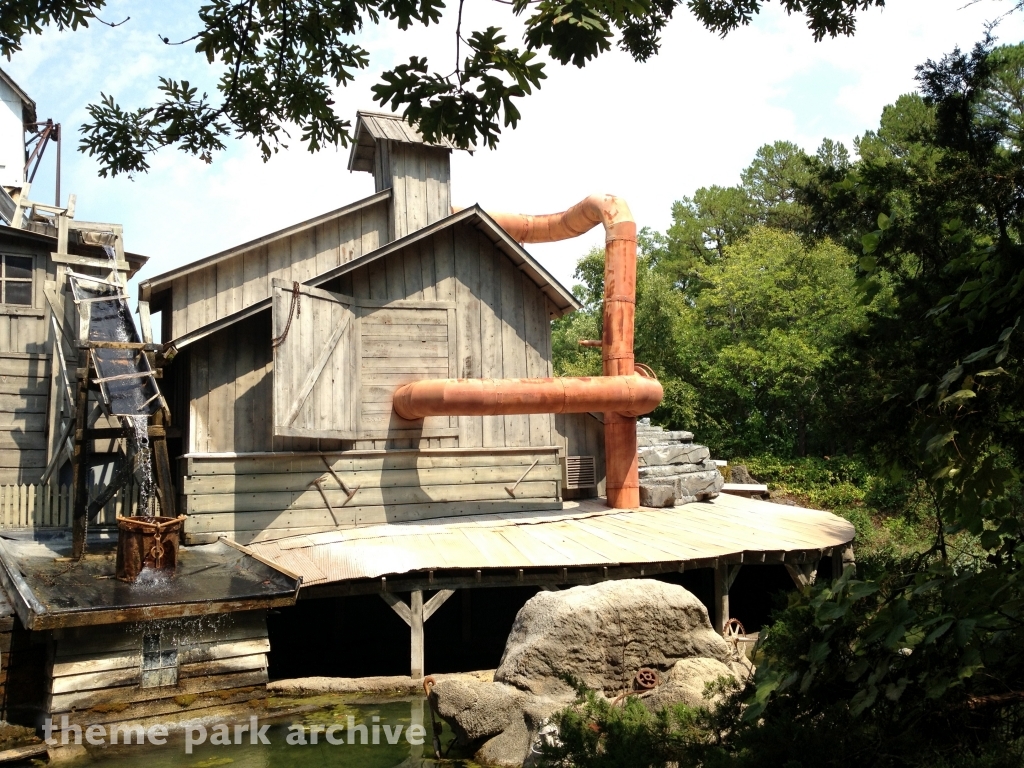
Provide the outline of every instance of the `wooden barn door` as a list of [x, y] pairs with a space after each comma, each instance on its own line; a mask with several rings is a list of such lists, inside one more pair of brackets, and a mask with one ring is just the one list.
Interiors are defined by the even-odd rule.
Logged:
[[273, 285], [273, 413], [274, 435], [281, 436], [332, 439], [354, 439], [358, 429], [360, 383], [360, 340], [356, 310], [353, 299], [324, 291], [275, 279]]

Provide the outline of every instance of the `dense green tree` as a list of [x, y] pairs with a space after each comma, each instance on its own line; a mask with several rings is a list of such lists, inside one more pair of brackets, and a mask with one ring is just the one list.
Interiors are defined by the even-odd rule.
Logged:
[[[99, 159], [101, 175], [146, 171], [151, 153], [170, 145], [209, 160], [231, 134], [256, 140], [266, 160], [286, 140], [288, 125], [298, 125], [303, 143], [311, 150], [348, 143], [352, 126], [333, 111], [332, 88], [343, 86], [370, 63], [369, 52], [358, 43], [364, 26], [395, 22], [401, 30], [438, 23], [446, 6], [444, 0], [209, 0], [199, 7], [181, 2], [183, 14], [198, 9], [194, 35], [184, 41], [162, 40], [169, 45], [188, 43], [222, 73], [214, 96], [201, 92], [188, 82], [172, 76], [160, 78], [158, 104], [126, 109], [108, 94], [89, 107], [91, 121], [84, 126], [83, 150]], [[515, 126], [521, 117], [516, 103], [542, 85], [546, 66], [536, 58], [541, 51], [560, 63], [582, 67], [615, 45], [642, 62], [659, 52], [662, 32], [681, 3], [676, 0], [506, 0], [511, 15], [526, 19], [523, 47], [512, 45], [499, 27], [463, 30], [460, 0], [457, 26], [452, 37], [454, 68], [437, 66], [411, 51], [409, 61], [384, 72], [373, 92], [378, 103], [400, 110], [430, 138], [448, 137], [464, 147], [477, 141], [495, 147], [502, 127]], [[101, 20], [106, 0], [8, 0], [0, 5], [0, 52], [9, 58], [21, 49], [25, 36], [42, 34], [46, 29], [75, 30]], [[814, 39], [854, 33], [856, 14], [885, 0], [778, 0], [787, 13], [804, 15]], [[769, 0], [688, 0], [686, 7], [705, 28], [724, 35], [749, 22]]]
[[726, 258], [703, 271], [708, 287], [697, 296], [676, 336], [681, 376], [695, 388], [700, 399], [694, 428], [727, 456], [769, 450], [786, 455], [806, 455], [809, 431], [818, 448], [830, 435], [820, 434], [829, 424], [831, 373], [846, 336], [862, 327], [865, 313], [855, 288], [854, 255], [828, 240], [807, 247], [796, 234], [759, 226], [726, 250]]
[[[1020, 477], [1024, 428], [1018, 332], [1024, 309], [1024, 155], [1019, 147], [1021, 46], [996, 48], [988, 41], [967, 52], [958, 51], [918, 69], [919, 94], [906, 95], [885, 110], [878, 129], [861, 137], [856, 161], [828, 151], [810, 160], [810, 175], [798, 198], [810, 215], [802, 247], [811, 253], [830, 237], [857, 252], [856, 267], [849, 261], [847, 279], [861, 297], [862, 316], [836, 344], [843, 361], [865, 384], [850, 391], [851, 405], [860, 411], [844, 425], [886, 463], [892, 475], [912, 478], [927, 500], [933, 520], [933, 540], [917, 555], [872, 572], [848, 570], [841, 579], [803, 590], [764, 632], [756, 674], [744, 689], [707, 713], [618, 714], [582, 702], [560, 719], [574, 754], [553, 750], [552, 763], [582, 765], [574, 755], [631, 748], [650, 765], [740, 766], [1020, 766], [1024, 760], [1024, 490]], [[732, 290], [717, 312], [745, 304], [743, 291]], [[694, 307], [710, 306], [715, 287], [702, 291]], [[734, 315], [768, 317], [772, 311], [752, 302], [753, 311]], [[664, 745], [661, 753], [644, 748], [648, 740]], [[736, 249], [726, 248], [723, 267]], [[799, 361], [799, 350], [783, 355]]]

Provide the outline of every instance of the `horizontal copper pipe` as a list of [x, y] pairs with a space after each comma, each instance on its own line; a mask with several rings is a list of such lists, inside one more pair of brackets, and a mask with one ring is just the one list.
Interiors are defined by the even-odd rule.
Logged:
[[602, 412], [611, 411], [634, 417], [650, 412], [660, 403], [663, 395], [662, 385], [657, 380], [636, 374], [628, 376], [540, 378], [534, 379], [427, 379], [400, 386], [393, 397], [396, 414], [405, 419], [414, 420], [430, 416], [461, 415], [467, 416]]
[[394, 403], [398, 415], [411, 419], [432, 415], [481, 415], [604, 411], [606, 483], [608, 505], [614, 508], [636, 508], [639, 504], [636, 416], [652, 411], [662, 400], [662, 387], [655, 379], [637, 372], [633, 351], [634, 336], [636, 272], [636, 226], [626, 201], [611, 195], [592, 195], [562, 213], [540, 215], [488, 213], [501, 227], [520, 243], [550, 242], [579, 236], [601, 223], [605, 230], [605, 287], [602, 341], [582, 341], [583, 346], [598, 346], [602, 349], [603, 377], [523, 380], [449, 380], [416, 382], [399, 388]]

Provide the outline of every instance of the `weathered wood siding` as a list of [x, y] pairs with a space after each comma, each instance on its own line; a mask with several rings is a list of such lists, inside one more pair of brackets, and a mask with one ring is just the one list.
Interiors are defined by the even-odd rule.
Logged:
[[556, 445], [561, 449], [563, 456], [594, 456], [598, 481], [597, 489], [568, 489], [563, 492], [565, 498], [572, 499], [606, 495], [606, 476], [603, 415], [598, 414], [582, 413], [580, 414], [559, 414], [555, 416]]
[[272, 391], [273, 357], [271, 351], [271, 317], [269, 312], [263, 312], [198, 341], [186, 349], [187, 355], [174, 363], [175, 367], [187, 366], [188, 376], [180, 375], [179, 386], [188, 386], [189, 414], [183, 414], [188, 420], [186, 452], [242, 452], [275, 450], [272, 426]]
[[[74, 724], [160, 721], [173, 714], [176, 719], [210, 716], [225, 705], [266, 697], [268, 641], [265, 611], [258, 611], [189, 619], [82, 627], [52, 631], [52, 662], [47, 711], [57, 724], [65, 713]], [[177, 685], [141, 687], [144, 636], [160, 634], [162, 645], [177, 650]]]
[[270, 296], [273, 278], [302, 282], [372, 251], [385, 244], [388, 236], [389, 202], [382, 201], [373, 205], [358, 209], [334, 219], [239, 253], [202, 269], [191, 272], [175, 279], [170, 289], [170, 306], [162, 306], [161, 310], [170, 317], [169, 326], [170, 338], [176, 338], [236, 312]]
[[404, 236], [451, 214], [450, 183], [450, 150], [396, 141], [378, 141], [375, 156], [374, 178], [377, 191], [392, 188], [391, 215], [389, 219], [389, 242]]
[[[359, 433], [352, 441], [273, 435], [273, 369], [271, 312], [263, 312], [193, 343], [175, 366], [187, 366], [190, 409], [186, 450], [195, 453], [352, 449], [421, 448], [545, 447], [558, 444], [553, 414], [481, 417], [437, 417], [417, 422], [403, 422], [392, 410], [393, 392], [402, 384], [422, 378], [530, 378], [551, 376], [550, 306], [543, 292], [483, 235], [470, 225], [446, 230], [331, 281], [325, 288], [365, 302], [358, 307], [359, 349], [359, 380], [332, 384], [340, 407], [347, 406], [341, 392], [359, 398]], [[302, 294], [307, 311], [294, 317], [292, 333], [312, 338], [316, 317], [309, 295]], [[286, 373], [298, 386], [306, 369], [293, 364]], [[307, 367], [312, 367], [317, 357], [310, 352]]]
[[[455, 371], [449, 376], [465, 378], [511, 378], [552, 376], [551, 355], [550, 309], [546, 296], [485, 236], [470, 225], [452, 227], [338, 278], [323, 287], [356, 297], [386, 301], [411, 300], [454, 302], [456, 323]], [[555, 445], [554, 419], [550, 413], [528, 416], [458, 417], [458, 437], [440, 437], [440, 447], [515, 447]], [[385, 448], [384, 444], [361, 441], [354, 448]], [[429, 361], [409, 359], [408, 364], [428, 366]], [[395, 388], [402, 382], [396, 379], [389, 385]]]
[[[236, 455], [193, 455], [183, 459], [187, 543], [211, 542], [224, 533], [246, 544], [261, 535], [276, 536], [321, 530], [444, 517], [560, 508], [561, 467], [557, 448], [540, 449], [448, 450], [403, 450], [325, 454], [311, 453], [283, 453]], [[349, 488], [359, 487], [350, 501], [328, 470], [328, 465]], [[320, 480], [331, 509], [313, 483]], [[522, 479], [511, 496], [506, 490]]]
[[[0, 253], [32, 257], [34, 261], [33, 306], [0, 305], [0, 484], [37, 483], [47, 462], [47, 410], [50, 391], [50, 352], [52, 348], [52, 333], [44, 290], [56, 288], [56, 266], [48, 257], [48, 250], [42, 246], [27, 246], [23, 243], [3, 242], [0, 246]], [[69, 317], [75, 317], [73, 305], [67, 309]]]

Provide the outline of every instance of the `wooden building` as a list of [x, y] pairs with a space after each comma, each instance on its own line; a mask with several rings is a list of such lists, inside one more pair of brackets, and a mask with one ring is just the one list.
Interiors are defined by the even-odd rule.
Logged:
[[[531, 378], [552, 376], [550, 321], [578, 308], [575, 298], [477, 206], [450, 214], [449, 148], [429, 146], [400, 119], [360, 113], [350, 167], [373, 172], [378, 192], [360, 202], [143, 282], [140, 290], [177, 354], [163, 386], [182, 434], [182, 507], [188, 516], [187, 540], [200, 543], [226, 533], [245, 543], [262, 536], [456, 515], [562, 508], [564, 456], [595, 457], [595, 483], [581, 493], [599, 494], [603, 451], [599, 417], [587, 414], [562, 416], [433, 417], [409, 423], [391, 409], [396, 387], [419, 378]], [[328, 467], [337, 475], [317, 484]]]
[[[178, 574], [155, 595], [111, 579], [110, 535], [92, 530], [88, 555], [67, 568], [68, 540], [59, 530], [53, 540], [26, 532], [0, 542], [0, 583], [15, 612], [10, 647], [22, 650], [27, 685], [7, 686], [6, 706], [41, 716], [74, 712], [79, 724], [216, 712], [220, 702], [260, 698], [267, 679], [267, 610], [295, 605], [296, 597], [346, 599], [377, 593], [410, 628], [410, 672], [424, 674], [424, 624], [456, 590], [525, 586], [545, 588], [704, 569], [714, 574], [716, 622], [728, 619], [729, 591], [740, 565], [782, 564], [799, 584], [812, 579], [821, 560], [848, 561], [853, 527], [828, 513], [764, 507], [751, 500], [718, 500], [674, 509], [608, 510], [604, 505], [604, 429], [601, 414], [399, 418], [392, 407], [396, 387], [425, 378], [542, 378], [552, 376], [551, 321], [579, 308], [577, 300], [478, 205], [452, 212], [449, 145], [431, 145], [395, 115], [359, 112], [349, 168], [374, 175], [376, 191], [365, 199], [146, 280], [140, 284], [138, 357], [159, 356], [158, 370], [112, 377], [150, 376], [168, 407], [149, 428], [168, 448], [176, 493], [160, 502], [185, 516]], [[0, 229], [0, 482], [35, 483], [41, 510], [62, 481], [73, 447], [99, 464], [96, 482], [76, 493], [76, 531], [84, 538], [86, 503], [101, 495], [124, 429], [104, 412], [100, 388], [88, 389], [88, 345], [82, 309], [64, 290], [70, 270], [122, 286], [146, 261], [123, 250], [121, 227], [75, 222], [72, 209], [29, 204], [25, 187], [0, 197], [0, 213], [14, 225]], [[83, 372], [77, 397], [89, 407], [72, 415], [77, 368]], [[160, 327], [161, 344], [154, 344], [150, 326]]]

